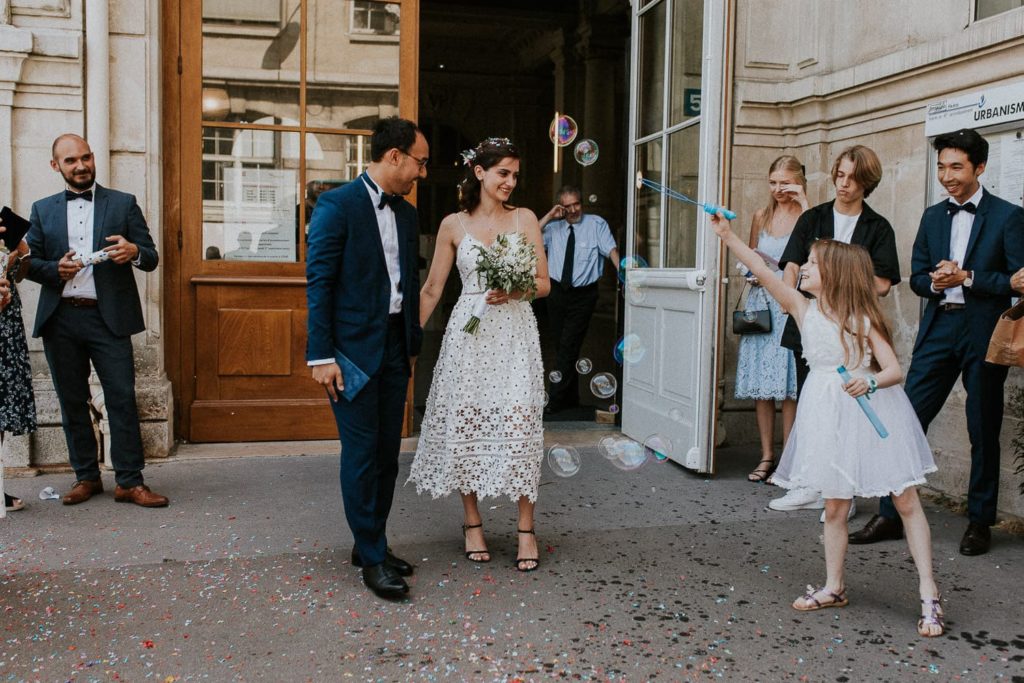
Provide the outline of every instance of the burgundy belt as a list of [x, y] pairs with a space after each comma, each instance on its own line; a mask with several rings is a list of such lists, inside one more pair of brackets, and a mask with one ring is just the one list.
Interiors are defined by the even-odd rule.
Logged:
[[61, 300], [75, 307], [86, 307], [93, 308], [98, 306], [97, 299], [79, 297], [65, 297]]

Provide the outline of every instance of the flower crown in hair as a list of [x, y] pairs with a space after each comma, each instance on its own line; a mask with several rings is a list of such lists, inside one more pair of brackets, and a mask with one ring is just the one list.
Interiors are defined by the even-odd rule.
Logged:
[[513, 147], [512, 142], [506, 137], [489, 137], [480, 142], [475, 148], [468, 149], [461, 152], [461, 156], [463, 160], [463, 164], [468, 167], [471, 167], [478, 156], [483, 153], [486, 147]]

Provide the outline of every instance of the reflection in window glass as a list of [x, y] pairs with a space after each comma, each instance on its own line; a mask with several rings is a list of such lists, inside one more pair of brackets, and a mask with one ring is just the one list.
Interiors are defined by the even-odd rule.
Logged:
[[977, 0], [975, 18], [980, 20], [989, 17], [1024, 6], [1024, 0]]
[[[646, 187], [637, 190], [633, 254], [644, 259], [650, 267], [657, 268], [661, 267], [660, 251], [661, 247], [661, 216], [662, 194]], [[637, 147], [636, 169], [646, 178], [659, 183], [664, 183], [662, 171], [662, 141], [658, 139]]]
[[670, 83], [671, 93], [671, 123], [675, 124], [700, 115], [703, 18], [703, 0], [675, 0], [673, 10], [675, 17], [672, 26], [672, 47]]
[[[665, 267], [674, 268], [696, 268], [696, 251], [701, 210], [695, 205], [678, 201], [670, 201], [668, 205], [667, 228], [665, 234], [666, 247], [665, 254]], [[695, 124], [669, 135], [668, 142], [668, 185], [673, 189], [691, 198], [696, 198], [698, 190], [700, 124]]]
[[[291, 262], [297, 261], [299, 157], [299, 134], [278, 131], [205, 128], [203, 132], [203, 237], [204, 259], [246, 261]], [[323, 157], [322, 152], [307, 142], [307, 158]]]
[[662, 129], [664, 116], [664, 91], [665, 26], [667, 3], [663, 3], [640, 16], [639, 46], [638, 103], [638, 137], [642, 137]]
[[[273, 4], [249, 0], [204, 0], [203, 31], [203, 78], [202, 111], [204, 120], [225, 120], [248, 122], [267, 116], [295, 121], [299, 119], [300, 15], [300, 0], [274, 0]], [[258, 24], [258, 16], [268, 16], [261, 8], [271, 4], [277, 8], [277, 18], [272, 25]], [[224, 21], [225, 17], [236, 16], [235, 21]]]
[[[303, 221], [305, 226], [304, 234], [308, 234], [309, 222], [319, 197], [324, 192], [341, 186], [358, 178], [370, 160], [370, 137], [361, 135], [356, 136], [317, 134], [309, 133], [318, 149], [322, 150], [321, 158], [310, 158], [307, 154], [307, 162], [305, 179]], [[311, 145], [307, 139], [307, 148]]]
[[307, 125], [324, 128], [370, 130], [379, 118], [398, 114], [398, 88], [400, 53], [399, 32], [400, 4], [365, 0], [309, 0], [307, 12]]
[[382, 2], [371, 0], [355, 0], [352, 4], [352, 31], [358, 33], [368, 33], [380, 35], [398, 35], [399, 31], [400, 7], [399, 3]]

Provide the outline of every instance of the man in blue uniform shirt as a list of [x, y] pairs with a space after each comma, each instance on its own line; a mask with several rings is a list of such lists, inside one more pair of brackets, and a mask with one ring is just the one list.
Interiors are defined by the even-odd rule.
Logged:
[[588, 327], [598, 299], [598, 281], [603, 272], [604, 259], [608, 257], [617, 268], [619, 255], [614, 238], [606, 221], [598, 216], [583, 213], [580, 189], [566, 185], [558, 192], [558, 201], [540, 221], [550, 271], [552, 286], [547, 302], [551, 330], [556, 346], [555, 370], [561, 375], [560, 380], [550, 384], [550, 399], [545, 412], [550, 414], [579, 405], [576, 365]]

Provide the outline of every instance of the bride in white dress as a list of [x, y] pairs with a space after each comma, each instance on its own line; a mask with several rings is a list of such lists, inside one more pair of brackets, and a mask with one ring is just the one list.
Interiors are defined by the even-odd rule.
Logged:
[[[520, 292], [484, 291], [476, 276], [477, 248], [491, 246], [499, 234], [533, 243], [537, 255], [536, 284], [538, 297], [546, 296], [551, 288], [539, 224], [534, 213], [507, 203], [519, 179], [519, 154], [506, 138], [489, 138], [464, 154], [468, 171], [460, 186], [460, 212], [446, 216], [440, 225], [432, 265], [420, 295], [420, 323], [425, 325], [438, 303], [453, 264], [459, 269], [463, 289], [449, 319], [435, 369], [410, 478], [420, 492], [427, 491], [436, 498], [459, 490], [464, 508], [465, 557], [475, 562], [490, 562], [477, 497], [508, 496], [518, 502], [518, 552], [515, 567], [520, 571], [532, 571], [540, 565], [534, 527], [534, 512], [543, 456], [543, 367], [536, 321], [531, 308]], [[462, 331], [482, 295], [490, 306], [475, 335]]]

